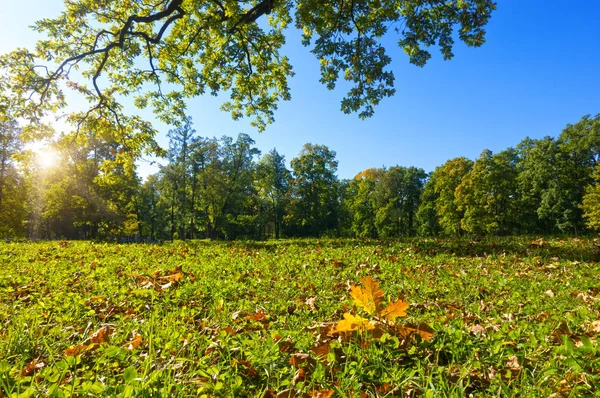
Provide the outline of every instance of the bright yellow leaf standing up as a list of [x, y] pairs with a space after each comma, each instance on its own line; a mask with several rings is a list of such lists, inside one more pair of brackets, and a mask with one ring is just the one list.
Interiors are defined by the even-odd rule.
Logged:
[[351, 286], [351, 290], [350, 295], [353, 297], [355, 305], [362, 307], [370, 314], [378, 312], [380, 305], [384, 301], [383, 292], [379, 287], [379, 284], [370, 277], [368, 276], [361, 279], [360, 281], [363, 287], [355, 286]]
[[356, 286], [351, 286], [351, 290], [350, 295], [353, 297], [355, 305], [363, 308], [368, 313], [373, 315], [374, 314], [391, 322], [395, 321], [396, 318], [406, 316], [405, 310], [409, 307], [409, 304], [401, 300], [389, 303], [384, 309], [382, 306], [384, 299], [383, 291], [379, 287], [378, 282], [374, 281], [371, 277], [367, 276], [360, 280], [362, 287]]

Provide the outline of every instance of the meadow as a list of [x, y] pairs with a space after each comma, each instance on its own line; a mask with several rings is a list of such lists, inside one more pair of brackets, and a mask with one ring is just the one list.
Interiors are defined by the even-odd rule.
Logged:
[[346, 240], [289, 240], [262, 242], [179, 242], [147, 245], [76, 242], [0, 243], [0, 397], [138, 396], [143, 397], [199, 396], [216, 397], [420, 397], [463, 396], [580, 397], [600, 394], [600, 350], [597, 339], [600, 332], [600, 242], [593, 238], [508, 238], [470, 239]]

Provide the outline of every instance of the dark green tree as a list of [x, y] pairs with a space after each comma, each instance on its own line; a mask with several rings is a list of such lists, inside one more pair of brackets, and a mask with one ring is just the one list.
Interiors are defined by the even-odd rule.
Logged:
[[288, 219], [289, 230], [291, 234], [302, 236], [320, 236], [329, 231], [335, 231], [337, 227], [338, 207], [337, 178], [336, 174], [338, 164], [335, 151], [330, 150], [327, 146], [306, 143], [298, 157], [292, 159], [291, 166], [293, 171], [291, 213]]
[[266, 202], [268, 223], [273, 226], [272, 230], [274, 238], [279, 239], [287, 205], [289, 201], [289, 190], [291, 179], [291, 172], [286, 168], [285, 161], [285, 157], [281, 155], [274, 149], [262, 157], [258, 164], [256, 172], [256, 184], [260, 197]]

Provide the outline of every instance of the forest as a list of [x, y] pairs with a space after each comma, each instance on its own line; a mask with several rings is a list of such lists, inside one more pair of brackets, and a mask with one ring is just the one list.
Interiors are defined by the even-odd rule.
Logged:
[[207, 138], [197, 135], [190, 117], [179, 127], [169, 130], [170, 147], [165, 152], [156, 146], [151, 149], [168, 160], [157, 173], [141, 180], [135, 166], [143, 153], [129, 149], [141, 133], [126, 140], [115, 138], [111, 123], [96, 121], [88, 134], [63, 134], [50, 145], [57, 161], [51, 168], [36, 161], [36, 153], [23, 149], [22, 127], [13, 119], [0, 124], [0, 237], [8, 239], [83, 239], [129, 241], [155, 241], [181, 239], [259, 240], [287, 237], [341, 237], [386, 238], [418, 236], [549, 235], [581, 235], [600, 227], [600, 115], [588, 116], [564, 128], [557, 138], [524, 139], [515, 146], [496, 153], [484, 149], [474, 161], [463, 157], [448, 160], [431, 172], [411, 166], [395, 166], [365, 169], [350, 180], [338, 179], [336, 152], [326, 146], [307, 143], [289, 163], [275, 150], [261, 155], [250, 135], [241, 133], [236, 137]]

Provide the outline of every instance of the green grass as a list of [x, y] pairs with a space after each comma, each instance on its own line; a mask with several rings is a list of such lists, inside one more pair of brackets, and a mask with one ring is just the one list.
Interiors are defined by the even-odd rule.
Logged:
[[[261, 396], [352, 396], [500, 396], [546, 397], [591, 396], [600, 394], [600, 359], [597, 339], [600, 327], [600, 265], [600, 251], [594, 239], [562, 239], [504, 238], [472, 242], [468, 240], [314, 240], [224, 243], [193, 242], [158, 245], [122, 245], [82, 242], [0, 243], [0, 396]], [[345, 311], [366, 315], [354, 306], [348, 289], [366, 275], [378, 280], [387, 300], [404, 299], [410, 303], [406, 318], [397, 319], [402, 324], [426, 323], [436, 331], [432, 341], [406, 340], [390, 331], [379, 338], [364, 334], [345, 338], [321, 335], [315, 326], [341, 320]], [[95, 343], [91, 336], [97, 330], [107, 330], [107, 341]], [[319, 357], [312, 349], [324, 340], [330, 351]], [[142, 336], [141, 344], [131, 348], [134, 332]], [[176, 278], [179, 266], [184, 279]]]

